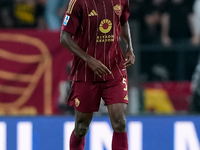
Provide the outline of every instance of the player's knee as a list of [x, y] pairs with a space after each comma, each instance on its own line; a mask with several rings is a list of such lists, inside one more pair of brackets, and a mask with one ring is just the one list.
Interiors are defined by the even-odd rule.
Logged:
[[84, 137], [87, 133], [89, 128], [88, 126], [82, 123], [78, 124], [76, 128], [75, 127], [76, 136], [80, 137], [80, 138]]
[[125, 132], [126, 130], [126, 119], [124, 118], [120, 118], [122, 119], [118, 119], [113, 122], [113, 128], [114, 132]]

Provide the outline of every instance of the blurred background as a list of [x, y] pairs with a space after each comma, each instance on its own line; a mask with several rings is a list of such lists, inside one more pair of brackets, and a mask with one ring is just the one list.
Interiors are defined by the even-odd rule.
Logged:
[[[135, 64], [128, 69], [129, 89], [129, 102], [127, 115], [131, 117], [138, 116], [147, 116], [168, 115], [173, 117], [179, 115], [188, 116], [192, 114], [199, 114], [200, 110], [200, 61], [199, 57], [200, 47], [200, 0], [130, 0], [130, 11], [131, 15], [129, 21], [136, 60]], [[65, 49], [59, 42], [60, 29], [62, 22], [69, 0], [0, 0], [0, 114], [2, 117], [17, 116], [60, 116], [69, 117], [74, 115], [74, 109], [65, 105], [70, 89], [70, 82], [68, 77], [71, 67], [72, 54]], [[102, 102], [99, 112], [94, 115], [107, 117], [107, 111]], [[122, 48], [125, 49], [124, 43], [120, 43]], [[194, 148], [191, 150], [200, 150]], [[169, 147], [167, 150], [173, 149]]]

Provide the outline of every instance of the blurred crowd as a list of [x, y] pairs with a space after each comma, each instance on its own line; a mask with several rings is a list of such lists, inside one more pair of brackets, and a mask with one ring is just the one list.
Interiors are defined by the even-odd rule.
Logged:
[[61, 24], [62, 20], [64, 14], [69, 0], [0, 0], [0, 28], [29, 28], [46, 29], [55, 30], [60, 29]]
[[[185, 40], [191, 44], [197, 46], [200, 42], [200, 0], [130, 0], [130, 9], [131, 15], [130, 19], [139, 22], [140, 31], [140, 42], [144, 44], [155, 43], [161, 43], [167, 46], [171, 45], [173, 42], [177, 42]], [[62, 19], [66, 9], [69, 0], [0, 0], [0, 28], [35, 28], [40, 29], [59, 30], [61, 25]]]
[[174, 42], [186, 41], [195, 46], [199, 45], [200, 29], [200, 0], [132, 0], [130, 4], [131, 14], [131, 19], [139, 21], [140, 27], [140, 43], [161, 43], [167, 46], [171, 45]]

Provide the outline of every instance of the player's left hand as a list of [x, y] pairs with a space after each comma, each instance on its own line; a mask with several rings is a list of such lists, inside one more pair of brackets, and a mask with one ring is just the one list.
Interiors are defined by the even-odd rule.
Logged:
[[135, 56], [133, 52], [133, 50], [132, 52], [129, 48], [125, 53], [125, 64], [124, 62], [125, 67], [128, 67], [132, 65], [133, 63], [134, 65], [135, 60]]

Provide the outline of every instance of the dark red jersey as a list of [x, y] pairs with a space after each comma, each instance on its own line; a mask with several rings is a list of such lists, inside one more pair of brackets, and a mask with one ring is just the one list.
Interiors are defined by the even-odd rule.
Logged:
[[88, 54], [99, 60], [111, 70], [112, 74], [108, 75], [103, 75], [101, 78], [94, 74], [92, 70], [85, 61], [74, 55], [72, 70], [70, 75], [72, 80], [79, 81], [104, 81], [116, 78], [120, 76], [126, 76], [126, 69], [124, 65], [125, 60], [124, 59], [123, 53], [119, 45], [119, 39], [121, 31], [121, 25], [125, 24], [129, 17], [129, 4], [128, 0], [71, 0], [70, 2], [63, 21], [63, 24], [61, 29], [69, 33], [73, 34], [73, 38], [78, 45]]

